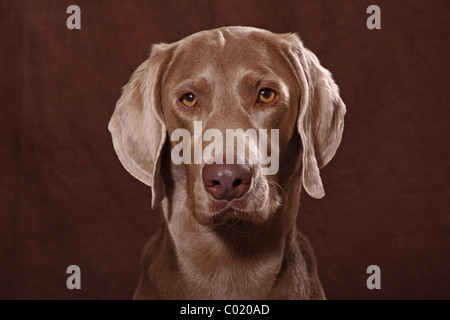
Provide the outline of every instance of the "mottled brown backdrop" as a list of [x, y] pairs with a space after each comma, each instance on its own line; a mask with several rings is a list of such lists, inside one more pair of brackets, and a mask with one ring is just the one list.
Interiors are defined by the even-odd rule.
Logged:
[[[194, 32], [226, 25], [245, 25], [265, 28], [275, 32], [297, 32], [326, 68], [332, 71], [348, 109], [343, 141], [334, 159], [322, 172], [327, 197], [315, 201], [304, 192], [297, 226], [311, 239], [319, 260], [319, 271], [328, 299], [450, 299], [449, 139], [450, 135], [448, 1], [312, 1], [294, 0], [272, 1], [92, 1], [72, 0], [20, 1], [0, 0], [0, 205], [0, 299], [127, 299], [132, 297], [139, 275], [138, 264], [143, 247], [158, 225], [160, 213], [150, 211], [150, 189], [125, 171], [114, 152], [107, 125], [120, 91], [133, 71], [148, 55], [151, 43], [175, 41]], [[72, 264], [80, 265], [82, 273], [82, 289], [71, 291], [66, 288], [66, 267]], [[381, 267], [381, 290], [368, 290], [366, 268], [373, 263]], [[81, 30], [68, 30], [66, 9], [71, 3], [81, 7]], [[381, 7], [381, 30], [368, 30], [366, 9], [372, 3]]]

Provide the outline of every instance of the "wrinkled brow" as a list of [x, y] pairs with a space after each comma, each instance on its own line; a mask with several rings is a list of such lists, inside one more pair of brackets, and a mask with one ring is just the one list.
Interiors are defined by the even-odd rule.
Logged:
[[179, 95], [192, 91], [197, 91], [193, 93], [198, 93], [204, 91], [211, 90], [213, 84], [211, 81], [211, 77], [205, 74], [206, 73], [201, 73], [182, 80], [174, 85], [174, 94]]

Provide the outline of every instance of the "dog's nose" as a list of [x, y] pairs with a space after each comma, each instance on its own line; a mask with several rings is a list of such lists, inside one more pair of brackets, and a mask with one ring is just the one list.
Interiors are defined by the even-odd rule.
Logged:
[[207, 165], [203, 168], [202, 178], [205, 185], [206, 189], [215, 199], [220, 200], [224, 199], [229, 201], [233, 199], [241, 197], [250, 187], [252, 176], [252, 169], [250, 165], [246, 164], [215, 164]]

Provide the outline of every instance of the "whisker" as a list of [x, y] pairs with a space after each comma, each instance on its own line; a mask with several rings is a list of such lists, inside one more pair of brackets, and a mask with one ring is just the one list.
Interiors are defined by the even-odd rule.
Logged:
[[270, 183], [268, 184], [272, 184], [274, 185], [280, 189], [284, 195], [284, 201], [287, 201], [288, 199], [287, 193], [285, 191], [282, 187], [281, 185], [274, 181], [270, 181], [271, 180], [267, 181]]

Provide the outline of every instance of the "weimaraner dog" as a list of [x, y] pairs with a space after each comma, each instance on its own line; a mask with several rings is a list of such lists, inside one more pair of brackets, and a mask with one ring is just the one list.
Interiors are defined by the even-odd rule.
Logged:
[[[159, 229], [145, 248], [141, 264], [141, 274], [134, 299], [326, 299], [318, 277], [316, 259], [308, 240], [295, 228], [302, 186], [311, 197], [321, 198], [325, 195], [319, 171], [333, 158], [341, 140], [346, 109], [330, 72], [321, 66], [316, 56], [305, 48], [296, 34], [275, 34], [265, 30], [247, 27], [225, 27], [193, 34], [175, 43], [153, 45], [149, 58], [135, 70], [117, 103], [109, 125], [115, 150], [124, 167], [136, 178], [151, 187], [152, 209], [161, 208], [163, 218]], [[246, 162], [255, 151], [250, 132], [260, 132], [260, 141], [267, 141], [266, 154], [271, 153], [272, 171], [266, 161]], [[244, 152], [230, 143], [231, 151], [219, 143], [208, 149], [208, 145], [230, 131], [247, 133]]]

